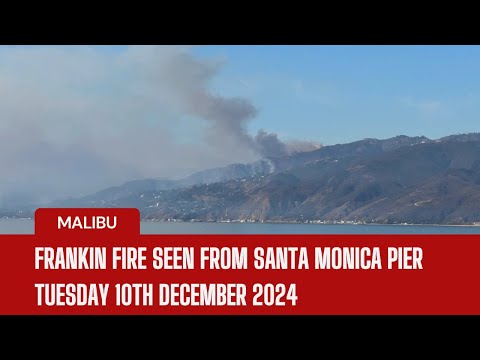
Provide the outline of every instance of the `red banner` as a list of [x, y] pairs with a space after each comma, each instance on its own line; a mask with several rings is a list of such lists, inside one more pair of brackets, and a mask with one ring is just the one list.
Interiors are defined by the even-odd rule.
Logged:
[[38, 209], [35, 215], [35, 235], [2, 235], [0, 254], [0, 314], [275, 314], [336, 315], [367, 314], [480, 314], [480, 289], [477, 283], [480, 276], [480, 236], [476, 235], [140, 235], [140, 217], [137, 209]]

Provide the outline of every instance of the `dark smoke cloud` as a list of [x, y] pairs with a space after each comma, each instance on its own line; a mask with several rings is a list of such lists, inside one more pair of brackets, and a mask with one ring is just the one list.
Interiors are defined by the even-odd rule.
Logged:
[[297, 153], [312, 151], [320, 148], [322, 145], [319, 143], [308, 141], [303, 141], [295, 140], [287, 142], [282, 142], [275, 133], [268, 133], [262, 129], [257, 132], [257, 133], [253, 139], [253, 143], [256, 150], [262, 157], [278, 157], [290, 155]]
[[286, 144], [279, 140], [277, 134], [272, 133], [268, 133], [261, 128], [253, 139], [255, 148], [262, 157], [278, 157], [288, 155], [288, 148]]

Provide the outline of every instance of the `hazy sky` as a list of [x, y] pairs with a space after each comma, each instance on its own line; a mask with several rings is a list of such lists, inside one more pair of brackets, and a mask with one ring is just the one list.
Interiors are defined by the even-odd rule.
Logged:
[[385, 138], [397, 135], [424, 135], [432, 139], [455, 133], [479, 131], [480, 99], [480, 46], [199, 46], [155, 47], [133, 46], [0, 46], [0, 165], [3, 175], [0, 180], [0, 206], [10, 198], [35, 196], [38, 201], [73, 195], [81, 195], [130, 180], [148, 177], [179, 177], [201, 169], [254, 160], [266, 155], [282, 155], [298, 149], [312, 149], [320, 143], [326, 145], [357, 140], [368, 137]]

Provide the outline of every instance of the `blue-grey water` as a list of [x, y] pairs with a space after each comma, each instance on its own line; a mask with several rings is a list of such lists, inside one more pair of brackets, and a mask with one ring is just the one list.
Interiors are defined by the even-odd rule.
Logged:
[[[317, 224], [282, 224], [260, 223], [213, 223], [191, 222], [141, 222], [141, 233], [146, 234], [480, 234], [480, 226], [443, 226], [421, 225], [349, 225], [337, 224], [333, 225]], [[34, 225], [33, 220], [23, 219], [0, 219], [0, 234], [34, 234]]]

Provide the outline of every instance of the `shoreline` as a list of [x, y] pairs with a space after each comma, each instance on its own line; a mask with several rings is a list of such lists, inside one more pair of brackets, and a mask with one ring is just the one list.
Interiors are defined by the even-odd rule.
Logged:
[[426, 224], [404, 223], [400, 224], [378, 223], [311, 223], [288, 221], [242, 221], [196, 221], [175, 220], [173, 221], [152, 219], [150, 220], [141, 219], [140, 222], [149, 223], [149, 222], [158, 223], [204, 223], [227, 224], [276, 224], [299, 225], [314, 225], [335, 226], [339, 225], [358, 226], [420, 226], [443, 227], [467, 227], [480, 228], [480, 223], [479, 225], [469, 224]]
[[[212, 224], [265, 224], [271, 225], [273, 224], [300, 225], [309, 225], [316, 226], [314, 225], [333, 226], [341, 225], [354, 226], [418, 226], [441, 227], [465, 227], [480, 228], [480, 224], [477, 225], [473, 224], [429, 224], [421, 223], [417, 224], [413, 223], [403, 223], [399, 224], [383, 223], [310, 223], [290, 221], [200, 221], [176, 220], [172, 221], [166, 220], [148, 219], [150, 220], [140, 219], [140, 223], [196, 223], [203, 224], [207, 223]], [[1, 220], [21, 220], [34, 221], [34, 218], [6, 217], [0, 218], [0, 219]]]

